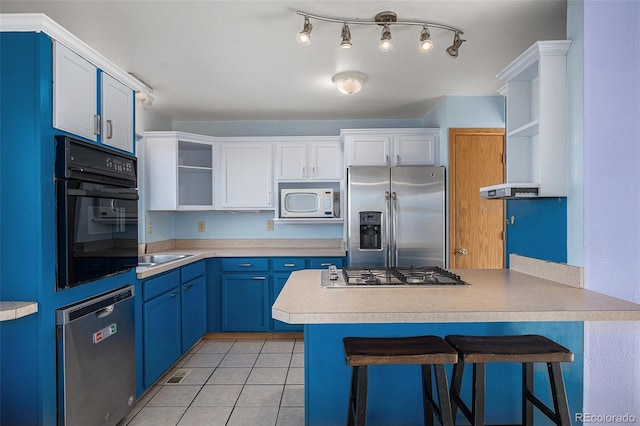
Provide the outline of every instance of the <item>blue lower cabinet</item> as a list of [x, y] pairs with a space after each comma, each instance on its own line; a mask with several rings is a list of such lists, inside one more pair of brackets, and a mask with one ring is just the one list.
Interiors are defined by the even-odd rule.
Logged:
[[331, 265], [333, 265], [340, 269], [344, 266], [344, 257], [313, 257], [307, 259], [307, 269], [327, 269]]
[[143, 341], [144, 387], [148, 388], [160, 378], [182, 354], [181, 337], [181, 303], [180, 290], [176, 281], [176, 286], [171, 290], [143, 304]]
[[182, 353], [188, 351], [207, 331], [207, 297], [206, 280], [205, 276], [201, 276], [181, 285], [182, 307], [181, 305], [182, 333]]
[[142, 282], [142, 356], [143, 386], [145, 390], [151, 386], [194, 344], [207, 332], [207, 307], [206, 270], [204, 260], [151, 278]]
[[[273, 263], [274, 267], [273, 284], [273, 293], [270, 306], [272, 306], [275, 301], [282, 290], [286, 282], [293, 271], [301, 270], [305, 269], [306, 263], [306, 258], [274, 258]], [[303, 324], [289, 324], [273, 319], [272, 322], [272, 329], [275, 331], [290, 331], [299, 332], [303, 331]]]
[[267, 312], [269, 280], [268, 274], [264, 273], [258, 275], [232, 274], [222, 274], [222, 331], [269, 331], [269, 312]]

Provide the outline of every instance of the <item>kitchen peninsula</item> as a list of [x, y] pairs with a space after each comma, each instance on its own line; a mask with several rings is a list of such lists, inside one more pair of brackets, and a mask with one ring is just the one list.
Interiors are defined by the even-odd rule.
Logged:
[[[575, 361], [562, 366], [566, 384], [571, 415], [582, 412], [583, 376], [583, 321], [640, 321], [640, 305], [583, 289], [581, 269], [512, 255], [510, 270], [453, 270], [471, 287], [439, 288], [322, 288], [320, 282], [321, 272], [309, 270], [294, 272], [272, 307], [273, 318], [290, 323], [305, 324], [305, 388], [306, 425], [323, 425], [343, 423], [346, 417], [350, 371], [344, 360], [342, 338], [346, 336], [401, 336], [431, 334], [443, 336], [447, 334], [543, 334], [575, 352]], [[369, 417], [372, 424], [422, 424], [419, 373], [417, 365], [375, 366], [370, 372]], [[520, 413], [519, 366], [515, 364], [498, 364], [487, 367], [487, 422], [518, 422]], [[546, 389], [546, 369], [537, 365], [535, 371], [536, 381], [541, 389]]]

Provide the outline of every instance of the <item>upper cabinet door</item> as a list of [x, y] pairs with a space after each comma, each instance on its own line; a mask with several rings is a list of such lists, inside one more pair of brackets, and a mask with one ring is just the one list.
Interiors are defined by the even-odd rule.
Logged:
[[311, 176], [313, 179], [332, 180], [340, 180], [343, 175], [343, 170], [344, 164], [339, 140], [334, 143], [315, 143], [310, 146], [311, 152]]
[[234, 143], [223, 143], [222, 148], [222, 209], [273, 209], [273, 163], [272, 144], [266, 143], [258, 144], [238, 142]]
[[54, 43], [53, 68], [53, 127], [85, 138], [93, 141], [97, 140], [98, 129], [96, 124], [97, 118], [97, 68], [86, 60], [59, 43]]
[[102, 144], [121, 149], [128, 152], [134, 153], [134, 131], [133, 118], [134, 96], [132, 90], [109, 75], [101, 72], [102, 114]]
[[420, 134], [414, 135], [400, 135], [394, 136], [393, 155], [392, 165], [436, 165], [436, 152], [438, 137], [438, 132], [428, 133], [421, 132]]
[[389, 151], [390, 147], [390, 136], [387, 134], [378, 134], [368, 132], [361, 134], [349, 134], [344, 137], [345, 152], [347, 157], [347, 167], [352, 166], [386, 166], [390, 165]]
[[277, 162], [276, 160], [277, 173], [276, 178], [286, 180], [303, 180], [309, 177], [307, 154], [307, 146], [303, 143], [278, 143], [276, 147], [277, 153]]

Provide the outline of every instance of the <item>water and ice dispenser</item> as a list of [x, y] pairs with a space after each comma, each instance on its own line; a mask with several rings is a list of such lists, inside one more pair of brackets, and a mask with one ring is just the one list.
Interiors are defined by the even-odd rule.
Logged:
[[374, 211], [363, 211], [359, 213], [360, 235], [360, 250], [380, 250], [382, 247], [382, 213]]

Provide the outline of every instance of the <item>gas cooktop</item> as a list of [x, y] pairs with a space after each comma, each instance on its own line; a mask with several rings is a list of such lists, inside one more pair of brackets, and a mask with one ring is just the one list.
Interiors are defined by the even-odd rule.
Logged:
[[456, 275], [442, 268], [433, 266], [419, 267], [346, 267], [339, 271], [335, 266], [330, 266], [328, 270], [322, 271], [322, 287], [335, 288], [355, 287], [360, 288], [383, 287], [409, 287], [460, 286], [471, 286]]

